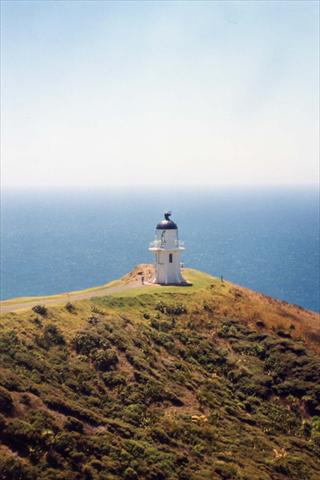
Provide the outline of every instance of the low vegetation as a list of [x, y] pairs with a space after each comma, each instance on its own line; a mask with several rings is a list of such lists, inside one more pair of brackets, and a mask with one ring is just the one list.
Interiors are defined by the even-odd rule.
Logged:
[[317, 351], [299, 332], [299, 317], [272, 322], [258, 300], [255, 312], [251, 304], [245, 309], [244, 290], [239, 291], [225, 283], [214, 282], [193, 291], [191, 295], [170, 291], [148, 294], [144, 291], [125, 297], [102, 297], [59, 306], [35, 308], [2, 316], [0, 326], [0, 478], [4, 480], [139, 480], [218, 480], [223, 479], [246, 480], [316, 480], [320, 478], [320, 363]]

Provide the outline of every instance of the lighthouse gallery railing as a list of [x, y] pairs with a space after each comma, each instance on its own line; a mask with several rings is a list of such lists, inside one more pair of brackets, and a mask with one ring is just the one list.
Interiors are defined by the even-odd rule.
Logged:
[[[150, 248], [166, 248], [167, 244], [167, 242], [162, 240], [155, 240], [150, 243]], [[179, 248], [184, 248], [184, 241], [179, 240], [175, 240], [173, 244], [174, 247]]]

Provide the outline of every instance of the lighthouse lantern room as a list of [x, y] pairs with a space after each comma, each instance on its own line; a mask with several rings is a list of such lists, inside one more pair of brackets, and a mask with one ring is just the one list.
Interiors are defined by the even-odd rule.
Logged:
[[155, 274], [154, 283], [165, 285], [173, 284], [175, 285], [186, 284], [186, 282], [182, 276], [180, 259], [181, 253], [185, 249], [182, 241], [179, 240], [178, 233], [178, 227], [170, 218], [172, 212], [166, 212], [164, 215], [164, 219], [156, 225], [155, 240], [150, 244], [149, 251], [154, 252], [155, 256]]

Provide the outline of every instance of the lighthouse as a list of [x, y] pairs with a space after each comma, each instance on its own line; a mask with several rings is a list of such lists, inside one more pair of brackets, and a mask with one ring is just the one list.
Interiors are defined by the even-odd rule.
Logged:
[[178, 227], [170, 218], [172, 212], [166, 212], [164, 215], [164, 219], [157, 224], [155, 234], [155, 240], [150, 245], [149, 250], [155, 254], [155, 274], [154, 283], [165, 285], [179, 285], [187, 283], [182, 276], [181, 271], [180, 257], [183, 250], [185, 250], [183, 243], [179, 240], [178, 233]]

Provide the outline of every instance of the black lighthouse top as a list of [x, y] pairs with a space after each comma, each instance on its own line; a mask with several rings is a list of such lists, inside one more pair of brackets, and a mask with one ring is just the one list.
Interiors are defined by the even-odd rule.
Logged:
[[171, 220], [170, 221], [171, 212], [166, 212], [164, 215], [164, 219], [157, 224], [156, 229], [159, 230], [175, 230], [177, 229], [177, 225]]

